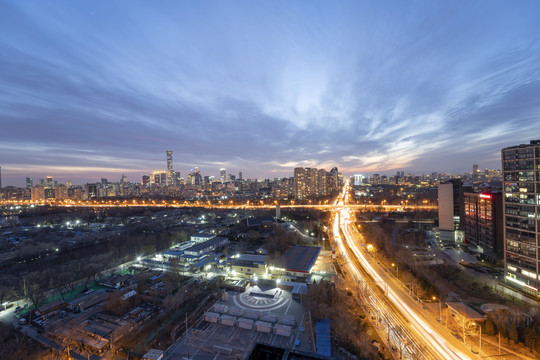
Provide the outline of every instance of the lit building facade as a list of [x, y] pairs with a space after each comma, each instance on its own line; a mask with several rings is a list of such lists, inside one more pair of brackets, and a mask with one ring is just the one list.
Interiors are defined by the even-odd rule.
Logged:
[[439, 238], [441, 242], [449, 244], [461, 241], [463, 235], [461, 231], [462, 229], [461, 219], [463, 218], [464, 212], [463, 191], [464, 191], [461, 180], [457, 179], [452, 179], [438, 185], [438, 204], [439, 226]]
[[505, 279], [508, 284], [538, 297], [540, 288], [539, 275], [539, 264], [540, 210], [538, 206], [540, 202], [540, 140], [533, 140], [527, 145], [520, 145], [502, 149], [502, 158], [504, 203], [504, 249]]
[[324, 169], [308, 168], [299, 167], [294, 169], [294, 195], [297, 200], [304, 200], [309, 198], [322, 197], [331, 194], [339, 189], [339, 174], [337, 168], [333, 168], [330, 172], [326, 172]]
[[497, 262], [503, 260], [503, 224], [502, 195], [502, 191], [484, 191], [480, 193], [465, 192], [463, 196], [464, 200], [464, 218], [462, 219], [465, 235], [465, 242], [475, 247], [477, 252], [487, 260], [493, 262]]
[[172, 158], [173, 151], [170, 150], [166, 151], [167, 163], [167, 165], [166, 186], [173, 186], [175, 182], [175, 180], [174, 182], [175, 174], [173, 168], [173, 156]]

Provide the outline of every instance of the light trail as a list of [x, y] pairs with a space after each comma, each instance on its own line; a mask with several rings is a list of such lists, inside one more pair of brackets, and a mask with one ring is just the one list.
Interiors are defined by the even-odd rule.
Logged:
[[[472, 359], [459, 350], [446, 339], [447, 334], [440, 334], [410, 305], [390, 285], [375, 269], [364, 255], [354, 240], [353, 231], [357, 231], [351, 218], [351, 209], [345, 205], [348, 199], [348, 184], [346, 184], [342, 194], [339, 199], [334, 204], [337, 206], [333, 229], [335, 239], [342, 252], [349, 261], [349, 269], [358, 277], [362, 277], [358, 269], [352, 263], [357, 263], [386, 294], [386, 299], [399, 313], [401, 317], [407, 319], [410, 323], [410, 331], [419, 342], [427, 346], [437, 359], [459, 360]], [[355, 258], [354, 262], [350, 261], [349, 253], [346, 249], [346, 247], [352, 251], [351, 255]], [[339, 235], [341, 230], [344, 235], [344, 240]], [[387, 307], [386, 310], [392, 312], [392, 307]]]

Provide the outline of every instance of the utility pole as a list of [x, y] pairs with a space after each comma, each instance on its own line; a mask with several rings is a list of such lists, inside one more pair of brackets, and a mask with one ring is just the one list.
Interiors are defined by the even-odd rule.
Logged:
[[479, 356], [481, 356], [481, 352], [482, 340], [482, 330], [480, 322], [479, 325], [480, 334], [479, 341]]
[[501, 342], [500, 331], [498, 334], [498, 354], [500, 357], [501, 353]]

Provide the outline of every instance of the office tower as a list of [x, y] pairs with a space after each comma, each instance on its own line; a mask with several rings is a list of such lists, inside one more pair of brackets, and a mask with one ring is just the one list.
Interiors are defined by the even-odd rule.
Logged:
[[238, 180], [243, 180], [242, 175], [242, 171], [239, 171], [238, 176]]
[[47, 176], [45, 182], [45, 187], [48, 188], [53, 188], [53, 178], [49, 176]]
[[146, 187], [147, 186], [149, 186], [150, 182], [150, 175], [143, 175], [142, 178], [142, 185]]
[[166, 186], [170, 186], [174, 185], [174, 179], [173, 160], [172, 156], [173, 152], [174, 151], [169, 150], [167, 152], [166, 150], [167, 162], [167, 171]]
[[[439, 224], [439, 237], [442, 242], [452, 244], [458, 241], [460, 241], [463, 235], [461, 231], [462, 229], [461, 218], [462, 220], [464, 212], [463, 193], [464, 189], [461, 180], [457, 179], [452, 179], [438, 185], [438, 202]], [[466, 190], [471, 189], [467, 187]]]
[[538, 250], [540, 235], [540, 210], [538, 206], [540, 198], [540, 171], [534, 171], [540, 168], [540, 140], [533, 140], [528, 144], [523, 144], [502, 149], [501, 153], [502, 159], [504, 206], [504, 249], [505, 279], [506, 283], [538, 297], [540, 288], [539, 273], [540, 259]]
[[486, 190], [479, 193], [471, 192], [464, 192], [464, 217], [462, 221], [464, 228], [465, 235], [464, 240], [472, 247], [476, 247], [476, 251], [487, 260], [492, 262], [496, 262], [503, 259], [503, 211], [502, 192], [498, 190]]
[[174, 174], [174, 181], [173, 185], [175, 186], [179, 186], [181, 182], [181, 173], [175, 171]]
[[225, 183], [226, 181], [226, 170], [225, 168], [221, 168], [220, 171], [220, 178], [222, 183]]
[[124, 175], [126, 174], [122, 174], [122, 176], [120, 182], [122, 185], [126, 185], [127, 183], [127, 176]]
[[33, 186], [33, 179], [29, 177], [26, 177], [26, 189], [31, 189]]
[[105, 187], [107, 186], [108, 182], [106, 178], [101, 178], [101, 185]]
[[373, 185], [380, 185], [381, 181], [380, 176], [379, 174], [373, 174]]
[[95, 184], [86, 184], [84, 187], [84, 199], [86, 200], [95, 199], [97, 196], [97, 185]]

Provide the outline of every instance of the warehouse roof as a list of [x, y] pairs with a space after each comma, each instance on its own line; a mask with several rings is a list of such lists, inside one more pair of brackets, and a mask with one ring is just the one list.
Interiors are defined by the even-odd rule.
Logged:
[[321, 247], [309, 246], [301, 246], [297, 245], [292, 247], [288, 250], [283, 255], [280, 261], [281, 265], [288, 271], [304, 272], [309, 273], [311, 269], [315, 263], [321, 250]]

